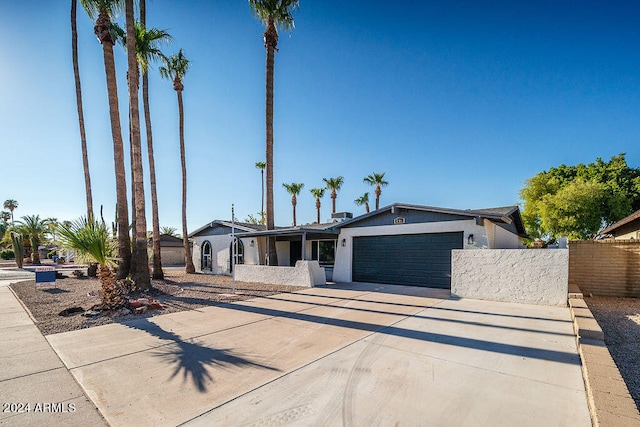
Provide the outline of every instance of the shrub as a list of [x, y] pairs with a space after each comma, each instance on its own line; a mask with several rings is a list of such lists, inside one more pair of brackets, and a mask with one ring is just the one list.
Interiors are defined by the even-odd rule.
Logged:
[[0, 252], [0, 259], [9, 260], [9, 259], [13, 259], [15, 256], [14, 251], [10, 249], [6, 249], [1, 251]]

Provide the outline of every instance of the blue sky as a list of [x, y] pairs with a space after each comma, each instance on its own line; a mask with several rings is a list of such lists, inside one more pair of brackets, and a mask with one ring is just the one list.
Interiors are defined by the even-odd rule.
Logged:
[[[278, 226], [291, 224], [291, 203], [281, 183], [300, 182], [306, 184], [298, 200], [298, 223], [315, 221], [315, 202], [308, 190], [322, 186], [322, 178], [341, 175], [346, 179], [337, 199], [338, 211], [365, 212], [352, 201], [372, 189], [361, 181], [370, 172], [385, 172], [390, 185], [383, 189], [381, 205], [399, 202], [465, 209], [517, 204], [524, 180], [552, 166], [590, 162], [626, 151], [629, 165], [640, 167], [640, 10], [636, 2], [508, 1], [437, 2], [433, 1], [301, 1], [293, 33], [281, 33], [275, 67], [275, 219]], [[230, 219], [231, 203], [235, 203], [238, 220], [260, 211], [261, 184], [256, 162], [264, 160], [265, 56], [261, 24], [251, 15], [247, 0], [183, 1], [147, 0], [148, 25], [168, 30], [175, 40], [164, 50], [170, 54], [182, 47], [192, 63], [184, 91], [188, 178], [188, 219], [190, 231], [214, 219]], [[71, 58], [69, 0], [13, 1], [0, 1], [0, 124], [2, 179], [0, 199], [14, 198], [21, 204], [14, 214], [73, 219], [85, 213], [84, 187]], [[113, 159], [102, 53], [86, 13], [78, 9], [80, 67], [95, 206], [103, 205], [105, 220], [113, 220], [116, 198]], [[158, 183], [161, 226], [181, 227], [181, 184], [176, 93], [154, 68], [151, 72], [150, 93]], [[116, 50], [123, 129], [127, 129], [126, 57], [119, 45]], [[330, 218], [331, 198], [323, 198], [322, 220]]]

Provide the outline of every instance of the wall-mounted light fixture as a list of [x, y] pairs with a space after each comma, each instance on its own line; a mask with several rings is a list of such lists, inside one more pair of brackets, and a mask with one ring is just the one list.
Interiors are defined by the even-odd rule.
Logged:
[[468, 236], [467, 243], [470, 245], [474, 245], [475, 241], [474, 239], [474, 235], [473, 234], [469, 234]]
[[255, 243], [253, 239], [250, 241], [250, 246], [253, 247], [254, 247]]
[[343, 238], [341, 242], [341, 244], [344, 248], [346, 245], [346, 239]]

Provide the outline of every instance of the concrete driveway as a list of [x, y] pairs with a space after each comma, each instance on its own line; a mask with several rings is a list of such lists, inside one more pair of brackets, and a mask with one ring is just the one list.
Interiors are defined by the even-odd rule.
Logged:
[[554, 426], [591, 426], [586, 397], [569, 309], [451, 298], [448, 291], [388, 285], [342, 284], [262, 298], [48, 336], [47, 339], [110, 425], [316, 425], [427, 425], [448, 426], [483, 425]]

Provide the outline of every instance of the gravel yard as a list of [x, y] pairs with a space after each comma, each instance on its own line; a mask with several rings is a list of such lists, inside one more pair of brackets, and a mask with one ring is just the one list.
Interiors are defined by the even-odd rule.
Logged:
[[173, 271], [167, 273], [163, 281], [152, 280], [153, 290], [145, 294], [129, 295], [131, 299], [148, 296], [160, 302], [166, 309], [160, 310], [150, 310], [140, 315], [131, 314], [111, 317], [103, 314], [95, 317], [86, 317], [79, 313], [66, 317], [58, 314], [63, 310], [74, 307], [80, 307], [85, 310], [100, 302], [98, 292], [102, 286], [96, 278], [77, 279], [73, 278], [57, 279], [55, 287], [49, 286], [36, 288], [33, 280], [10, 285], [11, 287], [36, 320], [36, 324], [44, 335], [59, 333], [142, 317], [148, 317], [235, 301], [305, 289], [291, 286], [236, 282], [236, 294], [232, 295], [232, 277], [216, 275], [187, 274]]
[[640, 409], [640, 298], [629, 298], [597, 297], [585, 297], [585, 301], [605, 334], [605, 342], [638, 408]]

